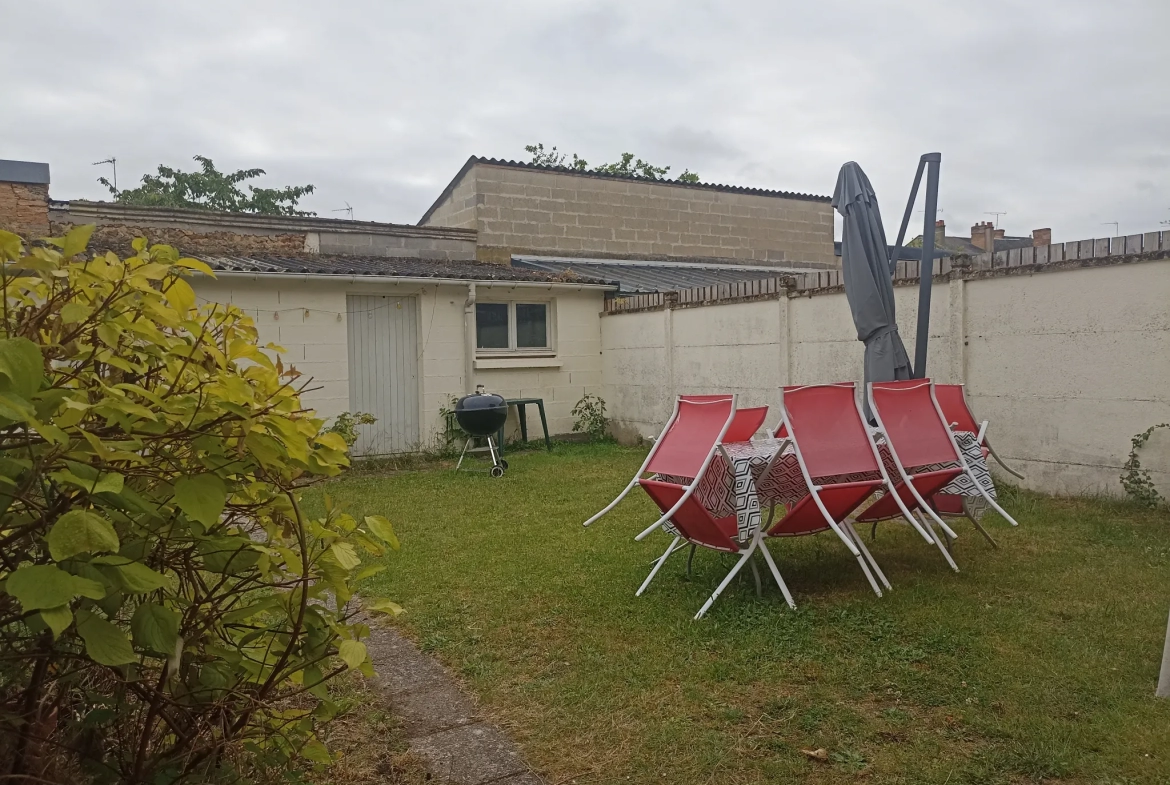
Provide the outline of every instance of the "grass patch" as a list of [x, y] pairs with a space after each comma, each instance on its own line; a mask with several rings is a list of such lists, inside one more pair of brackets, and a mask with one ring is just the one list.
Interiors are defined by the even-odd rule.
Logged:
[[[993, 551], [971, 526], [958, 525], [958, 576], [911, 531], [887, 525], [871, 547], [895, 589], [878, 600], [842, 544], [829, 535], [778, 542], [771, 547], [799, 606], [793, 613], [772, 586], [757, 600], [750, 576], [733, 584], [700, 623], [690, 618], [731, 565], [728, 557], [700, 551], [690, 580], [681, 553], [665, 567], [642, 599], [632, 595], [667, 542], [664, 535], [636, 544], [631, 539], [656, 513], [648, 499], [637, 493], [587, 531], [579, 524], [611, 499], [637, 469], [645, 451], [609, 445], [558, 445], [556, 452], [511, 453], [505, 478], [437, 469], [390, 475], [354, 474], [323, 487], [357, 514], [384, 513], [394, 521], [404, 546], [369, 589], [400, 601], [409, 612], [399, 620], [409, 634], [461, 675], [487, 712], [521, 742], [530, 763], [556, 781], [761, 783], [778, 781], [979, 784], [1054, 781], [1089, 784], [1170, 782], [1170, 702], [1153, 698], [1166, 616], [1166, 587], [1170, 585], [1170, 523], [1165, 514], [1107, 501], [1053, 499], [1005, 488], [1005, 505], [1022, 523], [1013, 530], [993, 515], [987, 521], [1003, 548]], [[810, 760], [800, 749], [827, 749], [828, 761]]]

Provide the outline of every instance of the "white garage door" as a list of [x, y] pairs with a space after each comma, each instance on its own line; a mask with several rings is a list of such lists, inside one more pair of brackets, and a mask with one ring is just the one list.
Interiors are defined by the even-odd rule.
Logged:
[[420, 447], [418, 359], [417, 298], [409, 297], [349, 295], [347, 299], [350, 411], [369, 413], [377, 417], [377, 423], [359, 427], [360, 436], [353, 449], [355, 455], [379, 455], [408, 452]]

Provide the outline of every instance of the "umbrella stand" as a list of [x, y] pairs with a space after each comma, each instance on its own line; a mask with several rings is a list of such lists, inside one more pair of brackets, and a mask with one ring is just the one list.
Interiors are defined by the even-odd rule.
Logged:
[[913, 208], [921, 182], [923, 170], [927, 168], [927, 186], [924, 216], [923, 243], [920, 265], [920, 280], [917, 329], [912, 378], [925, 378], [927, 351], [929, 331], [929, 318], [933, 270], [935, 225], [937, 218], [937, 198], [941, 153], [929, 153], [921, 156], [895, 246], [889, 258], [889, 268], [892, 275], [900, 255]]

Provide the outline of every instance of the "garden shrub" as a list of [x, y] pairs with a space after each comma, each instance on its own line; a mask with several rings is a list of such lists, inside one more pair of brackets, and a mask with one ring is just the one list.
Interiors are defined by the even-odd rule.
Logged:
[[605, 401], [599, 396], [592, 394], [585, 394], [575, 405], [571, 413], [576, 418], [572, 429], [575, 432], [583, 432], [587, 434], [594, 440], [602, 440], [607, 436], [608, 420], [605, 415], [606, 407]]
[[[24, 248], [17, 236], [0, 231], [3, 299], [0, 344], [0, 773], [19, 781], [200, 782], [231, 775], [234, 767], [282, 769], [293, 757], [326, 764], [331, 756], [315, 733], [334, 713], [324, 682], [349, 668], [372, 674], [351, 599], [354, 583], [378, 570], [360, 559], [398, 546], [392, 528], [382, 516], [357, 521], [331, 501], [323, 518], [308, 520], [301, 511], [299, 490], [314, 479], [338, 474], [348, 463], [346, 442], [301, 405], [299, 375], [257, 346], [257, 331], [244, 311], [215, 303], [198, 308], [187, 275], [212, 272], [199, 260], [180, 258], [174, 249], [135, 240], [133, 257], [84, 253], [92, 227], [81, 227], [43, 247]], [[388, 600], [364, 600], [368, 610], [398, 611]]]

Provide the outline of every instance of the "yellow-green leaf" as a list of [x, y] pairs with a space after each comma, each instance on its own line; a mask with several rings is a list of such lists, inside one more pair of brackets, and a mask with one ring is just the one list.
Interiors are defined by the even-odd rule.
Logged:
[[0, 230], [0, 254], [5, 259], [14, 260], [20, 256], [22, 247], [22, 239], [17, 235], [8, 231]]
[[346, 570], [352, 570], [361, 565], [360, 559], [357, 555], [355, 549], [351, 544], [343, 542], [337, 542], [330, 546], [330, 551], [340, 566]]
[[101, 553], [117, 551], [120, 545], [119, 539], [111, 523], [101, 516], [88, 510], [72, 510], [59, 518], [53, 525], [46, 537], [51, 556], [57, 561], [62, 561], [78, 554]]
[[111, 666], [121, 665], [133, 662], [136, 658], [129, 640], [123, 631], [108, 621], [87, 610], [79, 610], [77, 614], [77, 628], [85, 644], [86, 652], [92, 659], [100, 664]]
[[364, 608], [371, 611], [387, 613], [393, 615], [398, 615], [404, 612], [404, 609], [399, 605], [385, 598], [363, 599], [362, 604]]
[[31, 399], [40, 386], [44, 372], [42, 351], [39, 346], [26, 338], [0, 338], [0, 392], [10, 393], [22, 399]]
[[195, 293], [189, 284], [181, 279], [173, 279], [164, 294], [169, 304], [177, 310], [181, 316], [193, 309], [196, 301]]
[[359, 641], [353, 640], [342, 640], [339, 645], [338, 655], [350, 669], [358, 668], [367, 658], [367, 650], [365, 644]]
[[73, 622], [73, 615], [68, 605], [64, 605], [53, 608], [41, 609], [40, 614], [42, 619], [52, 632], [53, 638], [56, 639]]
[[194, 258], [184, 257], [179, 259], [175, 262], [175, 266], [195, 270], [213, 278], [216, 277], [212, 269], [204, 262]]
[[392, 525], [389, 520], [382, 516], [366, 516], [364, 520], [369, 532], [379, 539], [387, 543], [392, 549], [397, 550], [401, 547], [397, 538]]
[[74, 256], [84, 251], [88, 244], [91, 236], [95, 228], [95, 224], [87, 224], [73, 227], [65, 236], [62, 246], [62, 255], [66, 258]]
[[163, 655], [168, 655], [174, 651], [177, 642], [181, 618], [179, 613], [156, 603], [149, 602], [139, 605], [131, 619], [131, 629], [134, 644], [141, 648]]
[[68, 604], [76, 595], [74, 581], [75, 577], [54, 565], [27, 565], [17, 569], [7, 577], [6, 592], [16, 598], [25, 610], [34, 610], [57, 607]]
[[227, 493], [224, 481], [215, 474], [203, 474], [192, 477], [182, 478], [175, 483], [175, 504], [191, 518], [207, 526], [212, 526], [217, 523], [226, 503]]

